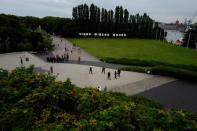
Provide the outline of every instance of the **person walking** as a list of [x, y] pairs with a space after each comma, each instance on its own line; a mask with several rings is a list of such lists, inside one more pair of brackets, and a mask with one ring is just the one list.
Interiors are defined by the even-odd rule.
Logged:
[[89, 70], [89, 74], [93, 74], [92, 69], [92, 67], [90, 67]]
[[80, 63], [81, 59], [79, 55], [78, 59], [78, 63]]
[[22, 66], [23, 64], [23, 60], [21, 56], [20, 61]]
[[102, 72], [100, 72], [105, 74], [105, 67], [102, 67]]
[[53, 73], [53, 68], [54, 67], [50, 66], [50, 72]]
[[96, 88], [100, 91], [102, 91], [102, 87], [100, 85]]
[[117, 72], [115, 70], [114, 76], [116, 80], [117, 78]]
[[107, 75], [108, 76], [108, 80], [111, 80], [111, 73], [109, 71]]
[[69, 58], [69, 54], [67, 52], [66, 56], [66, 60], [68, 63]]
[[119, 78], [120, 76], [121, 70], [119, 68], [117, 72], [118, 76]]

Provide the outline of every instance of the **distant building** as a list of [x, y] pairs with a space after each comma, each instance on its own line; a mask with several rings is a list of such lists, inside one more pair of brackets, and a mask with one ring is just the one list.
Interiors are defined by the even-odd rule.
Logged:
[[167, 33], [166, 39], [169, 43], [170, 42], [174, 44], [177, 44], [177, 43], [177, 39], [179, 43], [178, 43], [179, 46], [180, 44], [179, 40], [180, 41], [182, 41], [184, 36], [184, 33], [181, 32], [176, 30], [165, 30]]
[[182, 24], [180, 24], [178, 20], [174, 23], [167, 24], [165, 23], [159, 23], [159, 26], [163, 29], [164, 29], [165, 32], [167, 32], [166, 40], [169, 42], [172, 42], [170, 43], [181, 45], [183, 40], [184, 34], [186, 27], [186, 25]]
[[185, 32], [186, 26], [182, 24], [165, 24], [164, 27], [165, 30], [177, 30], [175, 31]]

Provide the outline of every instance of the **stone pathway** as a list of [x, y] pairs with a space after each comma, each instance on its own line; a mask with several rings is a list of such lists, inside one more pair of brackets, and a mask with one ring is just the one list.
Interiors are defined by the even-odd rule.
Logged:
[[[51, 37], [53, 38], [53, 45], [55, 45], [55, 48], [53, 52], [54, 55], [59, 55], [61, 56], [68, 53], [69, 55], [69, 60], [74, 61], [78, 61], [78, 57], [82, 58], [81, 59], [81, 61], [86, 61], [97, 62], [101, 62], [98, 59], [84, 51], [84, 50], [77, 46], [73, 46], [73, 44], [66, 40], [62, 38], [59, 38], [55, 36]], [[65, 49], [66, 47], [66, 51]]]

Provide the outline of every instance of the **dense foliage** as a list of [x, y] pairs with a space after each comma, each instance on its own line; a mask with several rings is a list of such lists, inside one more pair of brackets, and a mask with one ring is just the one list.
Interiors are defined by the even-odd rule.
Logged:
[[43, 51], [45, 47], [46, 48], [51, 49], [52, 47], [52, 41], [50, 40], [50, 36], [46, 33], [45, 33], [38, 28], [39, 23], [39, 19], [34, 17], [19, 17], [11, 15], [5, 15], [1, 14], [0, 17], [0, 53], [18, 51]]
[[192, 113], [179, 110], [166, 110], [161, 105], [146, 99], [139, 97], [129, 97], [122, 94], [107, 92], [101, 92], [92, 88], [87, 88], [83, 89], [75, 87], [68, 79], [66, 82], [56, 82], [54, 77], [49, 74], [38, 75], [32, 72], [33, 67], [28, 68], [26, 69], [22, 67], [10, 72], [0, 69], [0, 126], [1, 130], [68, 130], [137, 130], [160, 130], [158, 131], [167, 130], [197, 130], [197, 116]]

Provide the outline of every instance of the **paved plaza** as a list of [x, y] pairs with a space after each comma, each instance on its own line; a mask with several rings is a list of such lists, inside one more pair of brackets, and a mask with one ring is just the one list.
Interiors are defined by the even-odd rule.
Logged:
[[[57, 76], [56, 81], [64, 81], [69, 78], [71, 79], [72, 83], [79, 87], [83, 88], [88, 87], [96, 88], [99, 86], [102, 90], [106, 87], [108, 91], [119, 92], [124, 93], [128, 95], [140, 95], [157, 101], [163, 104], [168, 108], [182, 108], [196, 112], [197, 112], [196, 107], [197, 107], [195, 101], [197, 97], [194, 92], [197, 92], [196, 83], [189, 83], [182, 81], [177, 81], [177, 79], [166, 77], [147, 74], [134, 72], [121, 71], [121, 76], [116, 79], [114, 77], [114, 73], [120, 65], [107, 64], [100, 61], [96, 58], [87, 53], [79, 47], [73, 48], [73, 44], [66, 40], [57, 37], [53, 37], [53, 43], [55, 46], [55, 50], [47, 55], [41, 55], [37, 56], [29, 52], [16, 52], [10, 53], [0, 54], [0, 68], [6, 69], [10, 71], [18, 67], [24, 66], [27, 67], [33, 64], [38, 72], [49, 72], [51, 67], [53, 67], [53, 75]], [[52, 63], [46, 62], [46, 57], [54, 56], [59, 55], [63, 55], [67, 52], [70, 56], [69, 62], [65, 63]], [[107, 72], [111, 72], [111, 80], [108, 80], [107, 76]], [[105, 74], [101, 73], [103, 65], [106, 67]], [[89, 74], [89, 69], [91, 66], [93, 70], [93, 74]], [[79, 55], [81, 58], [81, 63], [77, 63]], [[21, 58], [23, 61], [23, 65], [21, 65]], [[29, 61], [26, 61], [26, 58], [29, 58]], [[75, 48], [80, 48], [80, 53], [78, 49]], [[68, 49], [65, 51], [65, 47]], [[86, 61], [85, 66], [84, 61]]]
[[[120, 91], [121, 86], [128, 95], [128, 89], [129, 91], [130, 89], [129, 94], [133, 94], [141, 92], [151, 88], [156, 87], [169, 82], [173, 81], [174, 79], [163, 77], [158, 77], [146, 74], [133, 72], [122, 71], [121, 73], [121, 77], [116, 79], [115, 80], [114, 75], [115, 69], [112, 69], [106, 68], [106, 72], [105, 74], [101, 73], [102, 69], [101, 67], [90, 66], [83, 65], [77, 64], [52, 63], [48, 63], [42, 60], [36, 56], [31, 54], [32, 53], [24, 52], [15, 52], [17, 53], [12, 53], [0, 54], [0, 62], [1, 60], [0, 66], [1, 68], [6, 69], [10, 71], [16, 68], [17, 67], [25, 66], [26, 67], [31, 66], [29, 65], [34, 64], [36, 68], [42, 68], [43, 70], [50, 71], [50, 68], [52, 65], [53, 69], [53, 74], [57, 76], [57, 80], [60, 81], [64, 81], [68, 78], [70, 78], [73, 83], [74, 84], [78, 86], [83, 88], [86, 87], [92, 87], [97, 88], [98, 86], [103, 87], [101, 88], [107, 87], [108, 90], [116, 91]], [[157, 84], [150, 85], [151, 82], [147, 83], [147, 85], [142, 84], [138, 86], [134, 83], [140, 83], [138, 82], [146, 83], [143, 81], [150, 81], [150, 79], [154, 79], [154, 83], [156, 83]], [[108, 80], [107, 76], [107, 72], [111, 72], [111, 80]], [[89, 74], [89, 68], [92, 67], [93, 71], [93, 74]], [[23, 60], [23, 65], [21, 65], [21, 57]], [[29, 60], [30, 61], [25, 61], [25, 60], [28, 56]], [[134, 86], [130, 88], [130, 85], [134, 85], [136, 86]], [[126, 91], [125, 87], [127, 87]]]
[[[50, 67], [53, 67], [53, 74], [57, 76], [56, 80], [60, 81], [64, 81], [69, 78], [70, 78], [73, 84], [82, 88], [87, 87], [92, 87], [94, 88], [101, 87], [101, 89], [108, 88], [106, 89], [112, 91], [125, 93], [131, 95], [139, 93], [170, 82], [174, 81], [176, 79], [166, 77], [156, 76], [151, 75], [147, 74], [133, 72], [121, 71], [121, 76], [116, 79], [114, 74], [117, 69], [111, 68], [105, 68], [105, 74], [101, 72], [103, 67], [100, 67], [89, 65], [74, 64], [66, 63], [49, 63], [38, 57], [30, 53], [26, 52], [15, 52], [17, 53], [12, 53], [0, 54], [0, 67], [8, 70], [12, 70], [18, 67], [23, 66], [27, 67], [33, 64], [37, 68], [41, 69], [45, 71], [50, 71]], [[53, 52], [49, 53], [49, 55], [43, 55], [45, 60], [50, 55], [54, 56], [58, 55], [60, 56], [69, 53], [70, 57], [68, 60], [77, 61], [79, 56], [81, 57], [81, 61], [99, 62], [99, 60], [85, 52], [84, 50], [79, 47], [75, 47], [69, 42], [63, 39], [53, 36], [53, 44], [56, 46]], [[112, 73], [110, 81], [107, 77], [108, 72]], [[93, 70], [93, 74], [89, 74], [89, 69], [91, 66]], [[21, 65], [21, 57], [23, 60], [23, 65]], [[25, 61], [26, 58], [29, 58], [29, 61]], [[65, 52], [65, 48], [67, 49]]]

